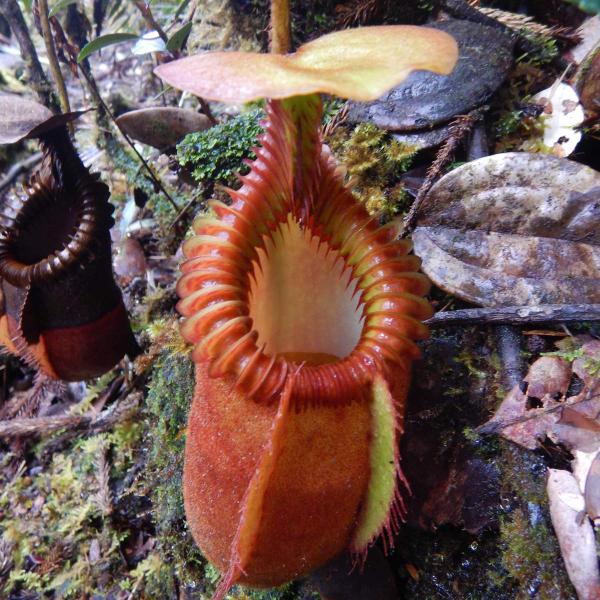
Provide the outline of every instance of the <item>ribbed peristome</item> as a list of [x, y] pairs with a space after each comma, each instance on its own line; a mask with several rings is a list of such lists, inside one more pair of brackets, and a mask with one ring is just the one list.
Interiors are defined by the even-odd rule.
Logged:
[[[312, 120], [320, 116], [320, 101], [316, 99], [311, 111], [295, 115], [293, 108], [274, 100], [267, 104], [265, 130], [248, 174], [241, 177], [242, 188], [228, 191], [232, 201], [231, 206], [214, 200], [209, 204], [216, 216], [202, 216], [194, 222], [195, 235], [184, 244], [186, 260], [181, 267], [183, 274], [178, 284], [178, 292], [181, 298], [178, 309], [185, 318], [182, 327], [183, 337], [194, 345], [193, 358], [196, 362], [209, 360], [211, 377], [233, 374], [238, 389], [255, 401], [266, 402], [278, 399], [288, 378], [292, 375], [296, 408], [324, 405], [341, 405], [368, 393], [376, 373], [385, 375], [398, 364], [419, 356], [414, 340], [427, 336], [427, 328], [420, 322], [431, 315], [431, 306], [421, 297], [429, 290], [426, 278], [417, 272], [421, 261], [410, 253], [410, 242], [397, 240], [394, 226], [380, 226], [377, 218], [371, 217], [345, 186], [327, 147], [323, 144]], [[343, 260], [342, 274], [349, 272], [348, 285], [354, 286], [362, 329], [358, 341], [349, 354], [333, 361], [317, 364], [294, 361], [285, 355], [269, 354], [251, 318], [251, 287], [261, 260], [268, 260], [267, 246], [272, 245], [275, 232], [284, 240], [281, 230], [291, 222], [298, 223], [309, 239], [314, 239]]]

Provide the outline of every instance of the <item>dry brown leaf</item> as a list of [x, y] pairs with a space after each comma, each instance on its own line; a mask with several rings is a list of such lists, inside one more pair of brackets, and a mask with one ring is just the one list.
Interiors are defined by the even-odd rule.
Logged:
[[547, 492], [549, 497], [550, 513], [568, 575], [576, 590], [579, 600], [598, 600], [600, 596], [600, 576], [593, 528], [589, 520], [581, 515], [576, 502], [580, 499], [583, 506], [583, 499], [577, 481], [569, 471], [550, 469], [547, 485]]
[[47, 131], [76, 119], [86, 111], [77, 111], [59, 115], [55, 115], [44, 106], [30, 99], [10, 94], [0, 94], [0, 144], [8, 144], [15, 143], [26, 138], [34, 138]]
[[584, 492], [585, 506], [586, 512], [590, 519], [597, 525], [600, 518], [600, 451], [595, 456], [589, 470], [585, 481]]
[[581, 302], [600, 303], [600, 173], [575, 162], [546, 155], [525, 153], [505, 153], [487, 157], [468, 163], [447, 174], [435, 184], [422, 205], [417, 229], [413, 234], [416, 253], [423, 258], [423, 269], [437, 286], [465, 300], [484, 306], [553, 304]]
[[533, 363], [522, 383], [514, 387], [505, 398], [490, 423], [511, 423], [515, 421], [522, 420], [501, 430], [502, 436], [529, 449], [536, 449], [539, 445], [539, 439], [544, 438], [554, 425], [559, 416], [547, 411], [548, 407], [557, 405], [557, 398], [564, 398], [569, 386], [571, 375], [571, 367], [569, 363], [558, 357], [542, 357]]
[[118, 276], [122, 283], [129, 283], [133, 278], [144, 276], [148, 267], [144, 252], [140, 242], [136, 239], [128, 237], [119, 242], [117, 246], [117, 252], [113, 258], [113, 266], [115, 274]]
[[588, 117], [592, 118], [597, 117], [600, 113], [600, 42], [589, 53], [585, 58], [575, 74], [574, 81], [575, 88], [579, 94], [581, 102], [585, 109]]
[[192, 110], [175, 107], [149, 107], [128, 112], [119, 116], [116, 120], [118, 124], [131, 137], [136, 140], [159, 149], [173, 146], [183, 138], [186, 134], [205, 130], [211, 126], [209, 118]]
[[[572, 364], [557, 356], [543, 356], [533, 363], [522, 383], [511, 390], [488, 425], [500, 424], [502, 436], [529, 449], [539, 448], [539, 441], [547, 437], [573, 451], [594, 452], [600, 448], [600, 423], [597, 418], [600, 411], [600, 374], [595, 370], [600, 360], [600, 341], [582, 337], [578, 340], [581, 345], [582, 358], [577, 358]], [[574, 374], [582, 380], [582, 389], [575, 395], [565, 398]]]
[[7, 144], [16, 142], [24, 138], [36, 127], [45, 121], [52, 117], [52, 112], [41, 104], [23, 97], [14, 95], [2, 94], [0, 98], [0, 143]]

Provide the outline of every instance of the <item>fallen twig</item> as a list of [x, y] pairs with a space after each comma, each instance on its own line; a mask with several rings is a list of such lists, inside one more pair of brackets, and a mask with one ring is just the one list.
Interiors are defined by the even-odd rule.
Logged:
[[593, 400], [599, 396], [588, 394], [585, 397], [569, 402], [560, 403], [546, 408], [534, 409], [527, 414], [509, 419], [503, 420], [491, 420], [477, 427], [474, 431], [480, 435], [496, 435], [501, 433], [506, 428], [532, 420], [557, 411], [563, 409], [571, 407], [586, 401]]
[[97, 414], [89, 413], [82, 415], [64, 415], [52, 417], [22, 418], [0, 421], [0, 438], [9, 438], [33, 435], [47, 435], [64, 428], [79, 430], [98, 431], [108, 428], [118, 422], [124, 421], [133, 416], [138, 407], [142, 392], [137, 392], [129, 395], [127, 399], [113, 405], [108, 409]]
[[197, 201], [197, 198], [194, 196], [184, 207], [177, 215], [176, 217], [168, 228], [171, 232], [187, 212], [192, 205]]
[[522, 306], [514, 306], [485, 308], [463, 309], [437, 313], [425, 323], [431, 327], [440, 327], [452, 325], [468, 325], [494, 323], [515, 324], [523, 324], [549, 322], [600, 321], [600, 304], [587, 304], [567, 305], [558, 304], [554, 305]]

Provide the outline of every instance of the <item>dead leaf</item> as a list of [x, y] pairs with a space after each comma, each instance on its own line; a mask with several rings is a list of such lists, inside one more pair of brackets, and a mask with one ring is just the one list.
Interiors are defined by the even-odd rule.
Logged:
[[41, 134], [54, 128], [76, 119], [86, 111], [77, 111], [59, 115], [55, 115], [43, 105], [24, 97], [10, 94], [0, 94], [0, 144], [8, 144], [15, 143], [23, 139], [37, 137]]
[[583, 302], [600, 303], [600, 173], [588, 167], [568, 160], [540, 154], [520, 153], [504, 153], [483, 158], [464, 165], [448, 173], [435, 184], [422, 205], [417, 229], [413, 233], [415, 252], [423, 258], [423, 271], [442, 289], [467, 301], [484, 306], [555, 304]]
[[568, 471], [549, 469], [549, 474], [547, 486], [551, 519], [557, 536], [568, 575], [577, 592], [579, 600], [597, 600], [600, 596], [600, 576], [593, 528], [588, 519], [581, 519], [578, 510], [572, 507], [570, 498], [582, 498], [576, 479]]
[[[580, 346], [577, 353], [582, 355], [571, 363], [557, 356], [543, 356], [532, 364], [523, 382], [511, 390], [493, 417], [483, 428], [498, 426], [503, 437], [530, 449], [539, 448], [539, 441], [547, 437], [556, 443], [560, 443], [572, 451], [595, 452], [600, 448], [600, 423], [597, 419], [600, 408], [600, 384], [599, 373], [594, 370], [600, 359], [600, 342], [587, 337], [574, 338]], [[582, 387], [578, 393], [565, 398], [574, 374], [581, 379]]]
[[595, 525], [600, 517], [600, 451], [595, 456], [589, 469], [585, 483], [584, 491], [585, 505], [586, 514], [593, 520]]
[[588, 117], [592, 118], [597, 117], [600, 111], [600, 42], [586, 57], [580, 66], [575, 76], [575, 87], [580, 96], [581, 103], [584, 107]]
[[126, 237], [117, 246], [117, 252], [113, 259], [113, 267], [115, 273], [123, 283], [129, 282], [136, 277], [140, 277], [144, 276], [148, 267], [143, 249], [139, 241], [133, 238]]
[[0, 97], [0, 143], [5, 144], [14, 143], [24, 138], [36, 127], [48, 119], [52, 117], [52, 112], [44, 106], [36, 102], [20, 96], [4, 94]]
[[559, 423], [588, 430], [596, 433], [600, 433], [600, 423], [593, 419], [587, 417], [571, 407], [567, 406], [561, 412]]
[[188, 109], [173, 107], [152, 107], [131, 111], [120, 115], [116, 120], [119, 126], [130, 136], [136, 140], [159, 149], [173, 146], [183, 138], [186, 134], [204, 130], [209, 128], [211, 124], [209, 119], [204, 115]]
[[558, 417], [554, 414], [546, 411], [549, 406], [557, 406], [557, 399], [565, 397], [571, 377], [571, 367], [569, 363], [557, 357], [542, 357], [533, 363], [522, 383], [514, 387], [509, 393], [489, 423], [512, 423], [519, 421], [515, 424], [507, 426], [502, 429], [502, 436], [520, 445], [533, 450], [539, 446], [539, 440], [545, 437], [552, 429]]
[[431, 521], [432, 529], [449, 524], [474, 534], [478, 534], [495, 524], [495, 514], [491, 507], [497, 506], [500, 500], [498, 490], [498, 474], [494, 466], [478, 458], [472, 458], [459, 454], [451, 464], [446, 478], [441, 480], [438, 485], [434, 488], [422, 508], [422, 516]]

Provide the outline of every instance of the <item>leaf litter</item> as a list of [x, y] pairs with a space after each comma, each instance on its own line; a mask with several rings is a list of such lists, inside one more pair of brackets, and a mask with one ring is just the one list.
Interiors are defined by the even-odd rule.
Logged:
[[586, 335], [573, 339], [569, 338], [558, 342], [559, 351], [539, 358], [531, 365], [525, 378], [509, 392], [490, 421], [483, 426], [481, 430], [498, 431], [502, 437], [531, 450], [542, 448], [546, 440], [565, 447], [573, 457], [571, 464], [573, 472], [557, 469], [548, 469], [547, 491], [552, 522], [557, 536], [567, 571], [580, 599], [594, 600], [600, 593], [600, 574], [597, 561], [594, 528], [600, 514], [600, 413], [600, 341]]
[[483, 306], [498, 306], [600, 302], [600, 173], [584, 165], [547, 155], [528, 153], [504, 153], [485, 157], [461, 166], [441, 178], [433, 187], [421, 206], [420, 215], [413, 237], [416, 253], [423, 258], [423, 270], [438, 287], [466, 301]]

